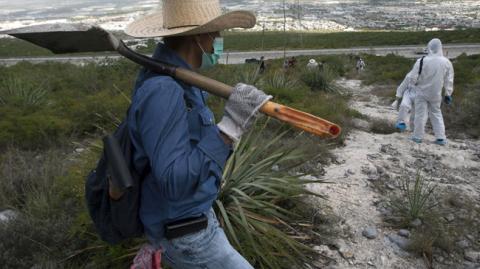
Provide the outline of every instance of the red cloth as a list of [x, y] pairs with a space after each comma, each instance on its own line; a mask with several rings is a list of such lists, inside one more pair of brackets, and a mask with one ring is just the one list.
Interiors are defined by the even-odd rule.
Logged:
[[136, 257], [134, 258], [133, 263], [130, 268], [131, 269], [162, 269], [161, 266], [161, 249], [155, 249], [152, 245], [146, 244], [144, 244], [140, 250], [137, 253]]

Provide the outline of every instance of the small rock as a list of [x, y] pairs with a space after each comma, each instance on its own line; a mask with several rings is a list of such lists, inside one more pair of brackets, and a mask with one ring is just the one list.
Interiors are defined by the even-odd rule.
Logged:
[[370, 127], [370, 123], [368, 121], [361, 119], [355, 119], [352, 121], [352, 125], [356, 128], [361, 129], [369, 129]]
[[464, 144], [461, 144], [459, 147], [460, 150], [468, 150], [468, 146]]
[[465, 237], [472, 242], [475, 242], [475, 237], [474, 236], [469, 234], [470, 235], [466, 235]]
[[395, 190], [396, 189], [395, 186], [391, 185], [393, 184], [387, 183], [385, 184], [387, 185], [385, 185], [387, 189], [391, 190]]
[[381, 208], [380, 207], [379, 212], [386, 217], [387, 217], [392, 215], [392, 210], [388, 208]]
[[472, 262], [480, 262], [480, 252], [476, 251], [465, 251], [464, 256], [465, 259]]
[[300, 179], [305, 180], [309, 180], [313, 181], [320, 180], [316, 177], [311, 175], [303, 175], [305, 176], [301, 176]]
[[376, 166], [377, 173], [382, 174], [386, 173], [385, 172], [384, 168], [380, 166]]
[[18, 216], [18, 213], [12, 210], [7, 209], [9, 210], [0, 211], [0, 223], [3, 222], [7, 223], [8, 222], [14, 219]]
[[408, 246], [409, 246], [410, 242], [409, 240], [403, 237], [401, 237], [395, 234], [392, 234], [388, 236], [389, 240], [393, 243], [394, 243], [402, 249], [404, 250], [408, 250]]
[[76, 148], [75, 151], [77, 153], [81, 153], [85, 151], [85, 149], [83, 148]]
[[409, 238], [410, 236], [410, 231], [405, 229], [402, 229], [398, 231], [398, 235], [402, 236], [403, 237]]
[[351, 175], [355, 175], [355, 172], [351, 169], [347, 169], [347, 173]]
[[367, 154], [367, 159], [372, 160], [378, 159], [382, 157], [382, 155], [378, 153], [374, 154]]
[[457, 247], [462, 248], [460, 249], [465, 249], [470, 247], [471, 245], [469, 241], [465, 239], [458, 241], [455, 243]]
[[327, 246], [325, 245], [322, 245], [318, 246], [314, 246], [313, 248], [316, 252], [328, 257], [332, 257], [334, 256], [334, 252]]
[[422, 221], [421, 220], [417, 218], [417, 219], [414, 220], [410, 222], [410, 226], [414, 227], [418, 227], [418, 226], [422, 225]]
[[452, 222], [455, 218], [455, 216], [451, 213], [450, 213], [445, 217], [444, 217], [448, 222]]
[[362, 235], [367, 238], [370, 239], [374, 239], [376, 238], [378, 234], [376, 228], [372, 227], [367, 227], [367, 228], [363, 230]]
[[276, 164], [272, 166], [271, 169], [273, 171], [278, 172], [279, 170], [279, 165]]
[[354, 256], [353, 252], [350, 247], [349, 248], [343, 239], [340, 239], [336, 241], [335, 246], [337, 247], [338, 251], [342, 257], [348, 260], [354, 258]]
[[445, 258], [439, 255], [435, 255], [437, 256], [434, 256], [435, 260], [439, 263], [443, 263], [445, 259], [443, 259]]
[[389, 157], [388, 159], [389, 161], [397, 163], [400, 162], [400, 159], [396, 157]]

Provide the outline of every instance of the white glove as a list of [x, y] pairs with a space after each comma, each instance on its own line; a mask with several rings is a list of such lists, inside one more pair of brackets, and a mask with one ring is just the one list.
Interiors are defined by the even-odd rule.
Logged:
[[398, 99], [396, 100], [391, 104], [391, 108], [397, 110], [398, 106]]
[[397, 110], [398, 112], [401, 102], [402, 98], [397, 96], [395, 101], [391, 104], [392, 109]]
[[226, 103], [224, 111], [224, 115], [221, 120], [217, 125], [220, 130], [234, 141], [238, 141], [242, 135], [251, 125], [258, 111], [266, 102], [272, 98], [272, 96], [266, 94], [262, 91], [253, 86], [240, 83], [235, 86], [233, 91]]

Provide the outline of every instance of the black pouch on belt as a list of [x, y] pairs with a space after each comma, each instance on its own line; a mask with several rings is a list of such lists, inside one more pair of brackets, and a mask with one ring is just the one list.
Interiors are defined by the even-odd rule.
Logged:
[[169, 240], [181, 237], [190, 234], [200, 231], [206, 228], [208, 224], [208, 219], [203, 213], [200, 217], [196, 217], [179, 220], [171, 223], [166, 224], [165, 229], [165, 237]]

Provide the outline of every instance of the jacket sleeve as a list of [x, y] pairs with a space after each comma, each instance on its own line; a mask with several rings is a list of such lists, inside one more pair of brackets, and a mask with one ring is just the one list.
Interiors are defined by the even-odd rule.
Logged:
[[447, 68], [446, 73], [444, 79], [445, 96], [451, 96], [453, 92], [454, 80], [454, 71], [452, 63], [448, 60], [447, 63]]
[[414, 87], [416, 84], [418, 79], [418, 75], [420, 64], [420, 60], [417, 60], [412, 69], [405, 77], [400, 86], [397, 88], [396, 97], [402, 98], [406, 89]]
[[170, 200], [179, 200], [187, 196], [195, 194], [196, 187], [208, 180], [213, 180], [219, 187], [224, 165], [230, 153], [231, 147], [225, 144], [219, 134], [218, 128], [214, 125], [206, 127], [203, 136], [195, 146], [191, 146], [186, 106], [184, 100], [182, 88], [173, 80], [164, 80], [160, 83], [151, 80], [145, 82], [141, 89], [144, 93], [135, 111], [135, 120], [142, 146], [149, 159], [153, 176], [158, 185], [160, 192]]

